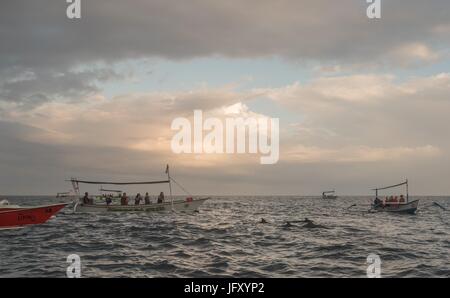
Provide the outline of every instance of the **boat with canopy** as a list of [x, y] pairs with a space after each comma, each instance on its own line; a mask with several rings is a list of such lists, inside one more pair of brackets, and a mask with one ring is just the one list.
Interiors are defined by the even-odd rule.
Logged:
[[[91, 181], [72, 178], [71, 181], [75, 192], [80, 198], [80, 202], [76, 202], [74, 208], [74, 212], [80, 213], [89, 212], [87, 213], [96, 212], [153, 212], [164, 211], [187, 212], [192, 212], [197, 211], [201, 204], [211, 198], [193, 198], [191, 195], [185, 199], [175, 200], [172, 194], [172, 182], [178, 185], [182, 189], [187, 192], [184, 188], [175, 181], [170, 175], [168, 164], [166, 168], [167, 179], [158, 181], [124, 182], [98, 181]], [[140, 185], [169, 184], [170, 197], [170, 201], [156, 203], [131, 205], [125, 204], [120, 204], [94, 203], [93, 201], [89, 203], [85, 203], [81, 201], [79, 185], [81, 184], [108, 185], [121, 186]], [[123, 192], [120, 190], [107, 190], [102, 187], [101, 191], [121, 193]]]
[[[372, 189], [375, 193], [376, 198], [374, 202], [370, 211], [375, 212], [383, 212], [406, 213], [413, 214], [417, 211], [419, 200], [409, 201], [409, 190], [408, 179], [406, 181], [398, 184], [384, 187], [376, 188]], [[393, 196], [387, 197], [382, 201], [379, 197], [379, 191], [400, 187], [405, 185], [406, 189], [406, 198], [402, 195], [394, 197]]]
[[322, 199], [337, 199], [338, 197], [339, 196], [335, 195], [335, 190], [331, 190], [333, 191], [324, 191], [322, 194]]

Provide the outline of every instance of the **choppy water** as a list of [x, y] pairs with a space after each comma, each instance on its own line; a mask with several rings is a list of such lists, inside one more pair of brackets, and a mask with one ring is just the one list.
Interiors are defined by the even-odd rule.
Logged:
[[[383, 277], [450, 277], [450, 261], [449, 212], [432, 205], [435, 201], [450, 210], [450, 198], [440, 197], [422, 198], [417, 215], [368, 214], [357, 211], [367, 210], [369, 198], [344, 197], [334, 201], [326, 201], [314, 198], [274, 197], [229, 197], [211, 199], [202, 206], [199, 212], [192, 215], [167, 213], [159, 214], [150, 213], [74, 214], [69, 209], [65, 209], [46, 224], [18, 230], [0, 231], [0, 277], [65, 277], [67, 265], [66, 259], [69, 254], [78, 254], [82, 259], [82, 277], [366, 277], [366, 257], [374, 252], [382, 258], [381, 273]], [[299, 220], [307, 217], [328, 228], [308, 229], [296, 223], [291, 227], [283, 227], [286, 220]], [[40, 197], [31, 199], [9, 198], [12, 203], [31, 204], [54, 203], [56, 199]], [[268, 220], [267, 224], [258, 224], [262, 217]], [[353, 204], [359, 204], [347, 210]]]

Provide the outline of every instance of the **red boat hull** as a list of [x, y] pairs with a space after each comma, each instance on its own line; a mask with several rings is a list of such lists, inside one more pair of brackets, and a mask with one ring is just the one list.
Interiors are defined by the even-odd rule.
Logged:
[[0, 211], [0, 229], [13, 228], [18, 228], [29, 225], [41, 224], [44, 223], [66, 206], [68, 204], [57, 204], [55, 205], [51, 205], [35, 207], [29, 207], [12, 210], [4, 211]]

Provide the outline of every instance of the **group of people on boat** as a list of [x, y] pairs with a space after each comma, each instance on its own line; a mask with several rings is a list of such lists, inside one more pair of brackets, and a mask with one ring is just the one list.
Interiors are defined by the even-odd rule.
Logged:
[[388, 205], [396, 205], [401, 204], [406, 202], [405, 198], [403, 195], [397, 196], [392, 196], [392, 195], [389, 197], [387, 196], [383, 199], [376, 197], [374, 201], [374, 205], [375, 207], [379, 206], [384, 207]]
[[[150, 196], [148, 192], [147, 191], [144, 197], [139, 193], [135, 196], [134, 201], [134, 205], [140, 205], [142, 200], [143, 204], [148, 205], [152, 203]], [[124, 193], [118, 197], [120, 197], [120, 205], [124, 206], [129, 205], [129, 198], [125, 192]], [[94, 204], [94, 199], [90, 198], [88, 192], [84, 192], [86, 193], [82, 199], [82, 203], [86, 205], [93, 204]], [[114, 196], [112, 195], [104, 195], [103, 198], [104, 198], [107, 205], [113, 204], [112, 203]], [[157, 199], [157, 203], [163, 203], [165, 199], [164, 194], [164, 192], [160, 192], [160, 193]]]
[[[143, 198], [139, 192], [135, 197], [134, 201], [134, 205], [140, 205], [142, 200], [146, 206], [152, 203], [148, 192], [147, 191], [145, 195]], [[129, 203], [126, 193], [123, 193], [121, 197], [121, 205], [128, 205]], [[161, 192], [157, 199], [157, 203], [163, 203], [164, 201], [164, 194], [165, 193]]]

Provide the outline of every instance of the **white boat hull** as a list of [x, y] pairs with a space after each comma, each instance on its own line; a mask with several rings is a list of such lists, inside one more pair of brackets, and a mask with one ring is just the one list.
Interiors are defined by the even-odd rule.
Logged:
[[132, 205], [116, 205], [96, 204], [85, 204], [79, 203], [75, 204], [74, 208], [74, 212], [79, 213], [87, 213], [110, 212], [161, 212], [168, 211], [183, 212], [188, 213], [195, 212], [200, 206], [204, 202], [210, 198], [201, 198], [199, 199], [194, 199], [191, 201], [183, 200], [179, 200], [171, 202], [157, 203], [148, 204]]
[[336, 195], [324, 195], [323, 194], [322, 199], [336, 199], [339, 197]]
[[419, 202], [419, 200], [415, 200], [407, 203], [397, 203], [395, 204], [391, 203], [384, 206], [373, 206], [373, 210], [376, 212], [388, 212], [403, 213], [407, 213], [414, 214], [417, 210]]

